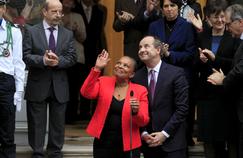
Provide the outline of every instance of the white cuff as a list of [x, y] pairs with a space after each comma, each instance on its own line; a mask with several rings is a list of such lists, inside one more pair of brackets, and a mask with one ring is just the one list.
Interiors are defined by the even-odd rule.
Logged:
[[166, 132], [163, 130], [161, 131], [163, 134], [164, 135], [168, 138], [171, 136]]

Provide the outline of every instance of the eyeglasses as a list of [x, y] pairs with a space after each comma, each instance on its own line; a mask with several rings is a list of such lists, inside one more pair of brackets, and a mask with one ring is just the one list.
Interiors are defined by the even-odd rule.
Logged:
[[227, 28], [231, 26], [231, 25], [237, 21], [239, 20], [237, 19], [230, 22], [226, 23], [225, 24], [225, 25]]
[[212, 19], [218, 20], [222, 19], [220, 20], [225, 19], [225, 16], [212, 16]]
[[64, 16], [63, 12], [61, 11], [54, 10], [50, 12], [55, 15]]

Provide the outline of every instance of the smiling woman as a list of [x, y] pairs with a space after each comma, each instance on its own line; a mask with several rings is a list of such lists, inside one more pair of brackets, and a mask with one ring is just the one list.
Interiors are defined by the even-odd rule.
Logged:
[[81, 89], [81, 94], [88, 99], [97, 99], [97, 105], [95, 111], [87, 128], [87, 133], [94, 137], [95, 136], [93, 152], [95, 158], [102, 158], [100, 157], [113, 158], [119, 156], [119, 158], [130, 158], [130, 153], [134, 158], [140, 156], [140, 152], [139, 150], [141, 143], [139, 128], [146, 125], [149, 121], [147, 91], [145, 87], [131, 82], [130, 81], [134, 74], [136, 64], [135, 60], [127, 56], [121, 57], [116, 63], [113, 70], [114, 74], [112, 77], [104, 76], [100, 76], [102, 70], [103, 70], [110, 60], [109, 55], [104, 49], [101, 54], [98, 55], [95, 66], [91, 70], [90, 74], [86, 79]]

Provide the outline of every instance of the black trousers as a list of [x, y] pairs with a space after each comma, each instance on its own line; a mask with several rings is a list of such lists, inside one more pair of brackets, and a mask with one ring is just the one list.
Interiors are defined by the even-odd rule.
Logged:
[[[140, 149], [138, 148], [134, 149], [131, 151], [123, 151], [122, 139], [121, 141], [111, 141], [111, 139], [102, 140], [95, 138], [94, 141], [93, 148], [93, 152], [94, 158], [140, 158]], [[131, 153], [132, 151], [132, 155]]]
[[1, 73], [0, 74], [0, 146], [0, 158], [15, 158], [16, 156], [16, 146], [14, 143], [15, 122], [15, 107], [13, 102], [15, 90], [15, 81], [13, 77], [13, 76], [7, 74]]
[[239, 153], [238, 156], [239, 154], [238, 158], [243, 158], [243, 122], [240, 122], [239, 125], [239, 138], [238, 153]]
[[148, 146], [144, 144], [142, 147], [142, 152], [144, 156], [144, 158], [184, 158], [188, 157], [186, 155], [186, 150], [187, 152], [186, 148], [184, 149], [182, 149], [174, 151], [168, 152], [163, 150], [161, 146], [155, 147], [148, 147]]

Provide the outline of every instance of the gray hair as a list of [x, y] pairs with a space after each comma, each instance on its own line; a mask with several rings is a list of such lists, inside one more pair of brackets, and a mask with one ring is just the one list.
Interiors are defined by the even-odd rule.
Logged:
[[235, 5], [232, 5], [228, 7], [227, 6], [226, 13], [227, 11], [230, 15], [231, 22], [232, 21], [239, 20], [243, 19], [243, 6], [238, 4], [233, 4]]

